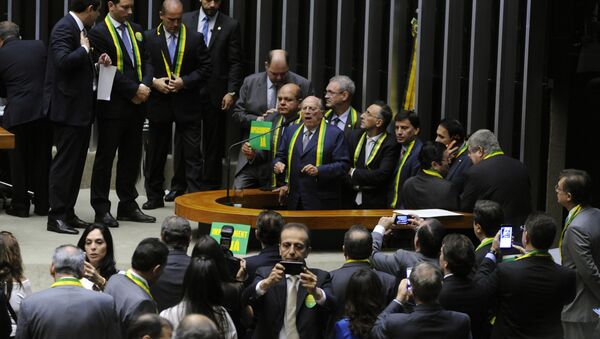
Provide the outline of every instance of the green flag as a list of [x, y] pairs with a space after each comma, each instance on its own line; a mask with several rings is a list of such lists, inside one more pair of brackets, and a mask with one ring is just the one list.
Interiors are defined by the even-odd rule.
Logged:
[[256, 150], [270, 150], [271, 146], [271, 133], [267, 133], [272, 129], [272, 122], [266, 121], [252, 121], [251, 126], [249, 138], [252, 138], [262, 134], [264, 134], [263, 136], [253, 139], [249, 141], [251, 147]]

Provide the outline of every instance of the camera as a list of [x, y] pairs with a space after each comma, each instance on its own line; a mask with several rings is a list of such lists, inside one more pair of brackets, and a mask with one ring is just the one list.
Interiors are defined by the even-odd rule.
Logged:
[[223, 252], [227, 261], [231, 275], [235, 277], [240, 268], [240, 259], [235, 257], [230, 249], [229, 249], [231, 245], [232, 239], [234, 232], [234, 227], [230, 225], [224, 225], [221, 229], [220, 240], [220, 245]]

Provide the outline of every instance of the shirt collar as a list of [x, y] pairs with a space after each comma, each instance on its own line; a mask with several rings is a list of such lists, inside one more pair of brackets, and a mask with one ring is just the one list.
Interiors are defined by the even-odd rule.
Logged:
[[217, 10], [215, 15], [211, 17], [206, 15], [202, 8], [200, 8], [199, 15], [199, 19], [201, 23], [203, 21], [205, 17], [208, 17], [209, 25], [213, 22], [215, 21], [219, 14], [219, 10], [218, 12]]
[[381, 133], [377, 135], [372, 137], [367, 136], [367, 140], [369, 140], [369, 139], [373, 141], [373, 142], [377, 142], [377, 140], [381, 137], [383, 133]]
[[112, 23], [115, 28], [115, 29], [119, 29], [120, 26], [123, 25], [123, 24], [117, 21], [113, 18], [112, 17], [110, 14], [107, 14], [107, 15], [109, 19]]
[[148, 281], [144, 278], [138, 274], [132, 269], [128, 271], [130, 272], [130, 273], [137, 278], [138, 278], [143, 282], [144, 282], [146, 286], [149, 286]]
[[167, 31], [164, 27], [164, 25], [162, 28], [165, 35], [166, 41], [168, 42], [172, 35], [174, 35], [176, 40], [178, 37], [178, 35], [177, 34], [173, 34], [171, 33]]
[[453, 273], [449, 273], [449, 274], [444, 275], [443, 279], [445, 279], [454, 275]]
[[271, 89], [274, 85], [271, 81], [268, 75], [269, 74], [266, 74], [267, 80], [267, 89]]
[[343, 122], [345, 124], [348, 118], [349, 112], [350, 112], [350, 108], [347, 110], [342, 114], [338, 116], [337, 116], [339, 120]]
[[75, 20], [80, 31], [83, 31], [84, 29], [84, 25], [82, 21], [79, 18], [73, 11], [69, 11], [69, 13], [74, 19]]

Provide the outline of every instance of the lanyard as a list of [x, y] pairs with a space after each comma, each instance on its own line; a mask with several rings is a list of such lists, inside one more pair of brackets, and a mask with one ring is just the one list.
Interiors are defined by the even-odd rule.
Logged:
[[394, 189], [394, 196], [391, 205], [392, 208], [395, 208], [396, 204], [398, 200], [399, 192], [400, 187], [399, 186], [401, 173], [404, 165], [412, 150], [416, 142], [416, 138], [415, 140], [411, 141], [402, 159], [399, 167], [397, 171], [395, 180]]
[[[177, 55], [175, 59], [174, 71], [172, 72], [162, 49], [161, 48], [161, 52], [162, 58], [164, 63], [168, 78], [171, 79], [173, 73], [176, 77], [180, 77], [181, 71], [185, 49], [187, 37], [186, 31], [186, 27], [182, 22], [180, 29], [178, 40], [178, 45]], [[157, 28], [157, 35], [161, 36], [160, 35], [161, 28], [162, 26], [162, 22]]]
[[349, 259], [344, 262], [346, 263], [367, 263], [371, 264], [370, 263], [369, 259]]
[[[320, 125], [318, 129], [319, 131], [317, 147], [315, 166], [321, 166], [323, 159], [323, 153], [325, 137], [327, 124], [325, 120], [326, 119], [322, 119]], [[290, 174], [291, 170], [293, 149], [294, 149], [298, 136], [304, 129], [304, 124], [301, 124], [295, 132], [292, 138], [289, 146], [287, 159], [288, 161], [286, 177], [286, 182], [290, 185]]]
[[565, 223], [565, 225], [561, 233], [558, 246], [560, 253], [562, 259], [562, 243], [564, 239], [564, 236], [568, 227], [575, 217], [581, 212], [582, 208], [583, 207], [579, 204], [575, 206], [569, 214]]
[[[373, 148], [369, 156], [369, 157], [365, 163], [365, 166], [368, 168], [370, 164], [373, 160], [379, 150], [381, 145], [386, 138], [387, 137], [387, 133], [383, 133], [379, 139], [378, 139]], [[354, 153], [354, 165], [355, 169], [357, 167], [357, 163], [362, 147], [365, 142], [366, 137], [366, 133], [367, 132], [363, 133], [359, 141], [356, 149]]]
[[486, 238], [481, 241], [481, 242], [475, 250], [476, 251], [477, 251], [487, 245], [492, 243], [494, 239], [495, 238]]
[[125, 275], [132, 281], [137, 285], [143, 290], [153, 299], [152, 295], [146, 282], [145, 282], [138, 277], [134, 275], [131, 271], [131, 269], [129, 269], [126, 273]]
[[[123, 52], [121, 48], [116, 30], [112, 22], [107, 15], [104, 20], [106, 24], [113, 41], [116, 50], [117, 58], [117, 68], [122, 74], [123, 72], [124, 63], [123, 58]], [[133, 30], [128, 22], [122, 24], [127, 26], [127, 31], [129, 35], [129, 39], [132, 45], [133, 50], [135, 58], [135, 65], [139, 81], [142, 81], [141, 58], [139, 48], [137, 44], [137, 40], [133, 31]]]
[[423, 170], [424, 173], [428, 175], [442, 179], [443, 179], [443, 176], [438, 172], [434, 170]]
[[515, 259], [515, 261], [518, 260], [520, 260], [531, 257], [551, 257], [551, 256], [547, 251], [533, 250]]
[[505, 153], [502, 151], [497, 151], [492, 153], [491, 153], [483, 157], [484, 160], [487, 159], [500, 155], [502, 155]]
[[59, 286], [74, 286], [83, 287], [79, 279], [72, 277], [64, 277], [59, 279], [51, 285], [51, 289], [52, 288]]

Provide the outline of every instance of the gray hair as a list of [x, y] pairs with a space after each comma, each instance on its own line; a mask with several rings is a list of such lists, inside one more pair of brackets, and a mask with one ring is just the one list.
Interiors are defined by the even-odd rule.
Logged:
[[187, 219], [177, 216], [167, 216], [161, 226], [161, 237], [164, 243], [170, 248], [181, 250], [185, 250], [188, 248], [191, 238], [191, 227]]
[[480, 129], [475, 132], [469, 137], [468, 142], [469, 149], [473, 149], [481, 147], [485, 154], [490, 154], [501, 150], [501, 148], [496, 137], [492, 131], [485, 129]]
[[81, 278], [83, 274], [84, 270], [85, 254], [81, 249], [73, 245], [67, 244], [66, 245], [62, 245], [56, 248], [53, 255], [52, 262], [54, 269], [55, 273], [72, 275], [77, 278]]
[[319, 109], [322, 111], [324, 111], [325, 108], [323, 104], [323, 100], [321, 98], [314, 96], [309, 96], [305, 98], [304, 98], [301, 103], [301, 107], [303, 107], [305, 101], [310, 100], [316, 99], [318, 104]]
[[14, 37], [18, 38], [19, 36], [19, 26], [16, 24], [10, 21], [3, 21], [1, 22], [0, 23], [0, 40], [6, 40], [7, 38]]
[[434, 302], [438, 299], [442, 286], [442, 273], [440, 269], [432, 264], [427, 262], [422, 262], [414, 267], [409, 278], [412, 285], [413, 293], [421, 302], [426, 303]]
[[199, 314], [189, 314], [182, 320], [177, 329], [174, 339], [217, 339], [219, 335], [217, 327], [214, 322], [207, 317], [203, 315]]
[[351, 80], [348, 76], [342, 75], [338, 75], [333, 77], [328, 81], [330, 82], [334, 82], [338, 83], [340, 91], [347, 91], [352, 97], [354, 94], [356, 89], [355, 84], [352, 79]]

